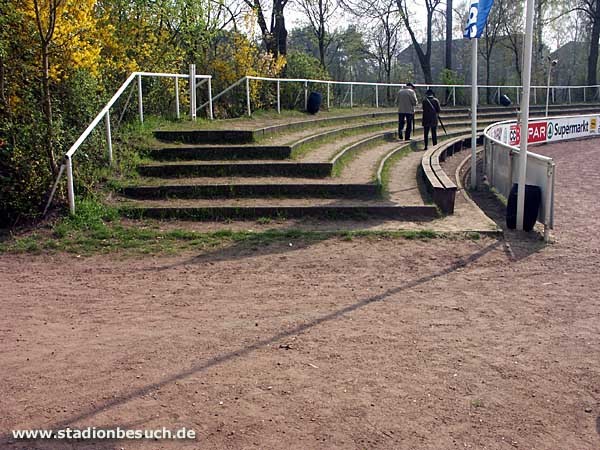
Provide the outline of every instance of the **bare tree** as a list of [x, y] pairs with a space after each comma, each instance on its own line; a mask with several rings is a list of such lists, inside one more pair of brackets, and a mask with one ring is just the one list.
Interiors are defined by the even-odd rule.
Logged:
[[285, 56], [287, 53], [287, 30], [285, 25], [284, 10], [289, 0], [272, 0], [270, 22], [267, 26], [265, 10], [260, 0], [244, 0], [244, 3], [250, 7], [255, 13], [267, 51], [276, 56], [280, 55]]
[[426, 11], [426, 24], [425, 51], [420, 44], [411, 20], [411, 14], [408, 7], [408, 0], [395, 0], [403, 23], [409, 34], [423, 72], [426, 83], [432, 83], [431, 59], [432, 47], [432, 32], [433, 16], [442, 0], [424, 0]]
[[299, 0], [298, 3], [308, 19], [311, 28], [317, 40], [319, 51], [319, 59], [322, 67], [326, 70], [326, 63], [325, 59], [327, 48], [331, 42], [328, 26], [330, 20], [336, 12], [338, 5], [332, 0]]
[[579, 0], [579, 4], [575, 9], [586, 14], [590, 22], [589, 47], [589, 54], [587, 72], [587, 85], [597, 85], [597, 68], [599, 51], [600, 29], [600, 0]]
[[51, 171], [56, 176], [58, 172], [58, 167], [54, 151], [54, 131], [52, 103], [50, 89], [50, 49], [54, 34], [58, 12], [63, 0], [33, 0], [34, 12], [41, 52], [42, 80], [42, 108], [46, 124], [45, 146]]

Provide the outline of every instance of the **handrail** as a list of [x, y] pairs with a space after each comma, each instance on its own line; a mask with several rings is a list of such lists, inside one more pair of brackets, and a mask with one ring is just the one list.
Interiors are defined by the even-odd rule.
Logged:
[[[69, 149], [64, 156], [64, 160], [45, 209], [46, 212], [52, 201], [58, 183], [66, 165], [67, 177], [67, 187], [70, 212], [75, 214], [75, 199], [73, 173], [72, 158], [78, 149], [100, 122], [104, 118], [106, 125], [106, 136], [108, 151], [109, 164], [112, 164], [112, 143], [110, 117], [110, 109], [130, 85], [134, 79], [138, 79], [138, 104], [140, 121], [143, 122], [143, 100], [141, 78], [146, 77], [175, 78], [175, 89], [177, 116], [179, 118], [179, 92], [177, 80], [181, 78], [186, 79], [194, 78], [194, 83], [190, 83], [190, 93], [195, 103], [195, 89], [208, 81], [208, 88], [207, 86], [209, 101], [205, 104], [209, 106], [209, 115], [211, 119], [213, 118], [211, 82], [212, 75], [196, 75], [194, 71], [189, 74], [180, 74], [149, 72], [133, 72], [129, 76]], [[190, 113], [193, 119], [196, 115], [196, 110], [192, 107]], [[201, 79], [201, 83], [196, 83], [196, 79]]]
[[[280, 88], [280, 83], [304, 83], [304, 101], [306, 109], [308, 99], [308, 84], [323, 84], [327, 85], [327, 106], [330, 107], [330, 85], [336, 85], [349, 86], [350, 102], [350, 107], [353, 107], [353, 86], [370, 86], [375, 88], [375, 104], [378, 109], [379, 105], [379, 87], [405, 87], [406, 83], [387, 83], [352, 81], [339, 81], [296, 78], [285, 78], [263, 77], [246, 75], [235, 82], [213, 97], [213, 101], [217, 99], [245, 81], [246, 99], [246, 108], [248, 116], [252, 115], [249, 81], [265, 81], [277, 83], [277, 112], [281, 113]], [[553, 97], [556, 89], [568, 89], [568, 93], [569, 103], [571, 103], [571, 89], [583, 89], [583, 95], [584, 103], [586, 100], [586, 89], [597, 89], [597, 95], [600, 95], [600, 84], [597, 85], [582, 85], [564, 86], [560, 85], [552, 86], [532, 86], [533, 94], [535, 98], [537, 89], [552, 89]], [[414, 84], [415, 87], [430, 88], [443, 88], [452, 90], [452, 103], [456, 106], [456, 89], [463, 89], [471, 88], [471, 85], [463, 84]], [[478, 88], [487, 89], [496, 89], [499, 97], [502, 90], [511, 89], [521, 89], [520, 85], [479, 85]], [[208, 103], [203, 103], [200, 108], [205, 107]], [[517, 101], [518, 103], [519, 92], [517, 90]]]

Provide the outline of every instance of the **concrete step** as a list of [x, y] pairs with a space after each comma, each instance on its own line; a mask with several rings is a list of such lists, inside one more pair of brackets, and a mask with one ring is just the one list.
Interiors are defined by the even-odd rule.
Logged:
[[128, 201], [115, 202], [122, 215], [133, 218], [178, 219], [197, 220], [224, 220], [231, 219], [252, 220], [265, 217], [282, 218], [314, 217], [333, 220], [346, 219], [370, 219], [377, 217], [388, 219], [419, 221], [431, 220], [439, 216], [437, 210], [434, 206], [426, 205], [418, 206], [402, 206], [392, 202], [368, 200], [312, 199], [272, 199], [268, 201], [261, 199], [239, 199], [235, 200], [196, 200]]
[[333, 165], [329, 162], [297, 162], [263, 161], [241, 162], [219, 161], [217, 162], [189, 162], [167, 163], [145, 164], [138, 166], [137, 170], [140, 175], [148, 177], [168, 178], [179, 177], [224, 177], [231, 176], [248, 177], [267, 176], [321, 178], [331, 175]]
[[168, 199], [175, 198], [179, 199], [222, 198], [246, 198], [250, 197], [259, 198], [279, 197], [294, 198], [378, 198], [379, 189], [376, 184], [344, 183], [321, 180], [323, 182], [315, 183], [313, 179], [302, 182], [294, 182], [292, 178], [284, 181], [278, 178], [277, 182], [263, 181], [259, 183], [255, 182], [245, 183], [241, 181], [221, 183], [208, 183], [200, 184], [196, 181], [185, 183], [154, 185], [141, 185], [124, 187], [119, 191], [122, 196], [135, 199]]
[[158, 161], [201, 160], [246, 160], [269, 159], [285, 159], [291, 156], [292, 146], [246, 145], [247, 146], [231, 145], [193, 146], [185, 146], [167, 147], [151, 150], [148, 155], [152, 159]]

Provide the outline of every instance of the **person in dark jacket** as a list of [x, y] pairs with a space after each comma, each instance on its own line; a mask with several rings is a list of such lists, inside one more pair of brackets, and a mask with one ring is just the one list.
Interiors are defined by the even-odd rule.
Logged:
[[422, 124], [424, 131], [424, 139], [425, 149], [428, 149], [428, 142], [429, 132], [431, 131], [432, 142], [434, 146], [437, 145], [437, 133], [438, 115], [441, 109], [439, 101], [435, 96], [433, 89], [427, 89], [425, 97], [422, 102], [423, 111], [422, 116]]

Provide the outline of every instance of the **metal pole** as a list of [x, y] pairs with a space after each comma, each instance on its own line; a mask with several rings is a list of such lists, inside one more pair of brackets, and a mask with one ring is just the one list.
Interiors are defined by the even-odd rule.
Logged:
[[189, 82], [190, 104], [190, 116], [193, 121], [195, 121], [197, 116], [196, 115], [196, 84], [195, 82], [196, 68], [195, 64], [190, 64]]
[[521, 104], [521, 135], [519, 161], [518, 196], [517, 199], [517, 230], [523, 230], [523, 225], [525, 201], [525, 189], [527, 169], [527, 155], [528, 141], [529, 119], [529, 97], [531, 81], [533, 36], [534, 0], [526, 0], [526, 21], [522, 76], [523, 96]]
[[553, 86], [552, 91], [552, 103], [555, 104], [556, 102], [555, 88]]
[[251, 108], [250, 93], [250, 89], [249, 80], [246, 76], [246, 94], [247, 112], [248, 116], [251, 116]]
[[108, 152], [109, 165], [112, 165], [113, 159], [113, 152], [111, 135], [111, 131], [110, 114], [108, 110], [105, 115], [106, 135], [106, 137]]
[[208, 81], [207, 86], [208, 86], [209, 106], [209, 116], [212, 121], [214, 118], [213, 106], [212, 91], [212, 79], [208, 77]]
[[453, 106], [456, 106], [456, 89], [454, 86], [452, 92], [453, 92], [452, 96], [453, 94]]
[[472, 113], [471, 127], [471, 189], [476, 189], [477, 187], [476, 146], [477, 134], [477, 117], [478, 95], [478, 89], [477, 87], [478, 79], [477, 60], [478, 40], [479, 39], [475, 38], [471, 40], [472, 42], [472, 55], [471, 67], [472, 71], [471, 78], [472, 82], [471, 103], [471, 115]]
[[72, 160], [69, 155], [67, 158], [67, 183], [68, 197], [70, 212], [71, 214], [75, 214], [75, 197], [74, 190], [73, 173]]
[[140, 122], [143, 123], [144, 119], [143, 108], [143, 101], [142, 86], [142, 82], [141, 75], [137, 75], [138, 89], [138, 105]]
[[308, 104], [308, 82], [306, 81], [304, 81], [304, 109], [307, 110]]
[[175, 77], [175, 97], [176, 111], [176, 115], [177, 119], [180, 119], [180, 107], [179, 92], [179, 88], [178, 77]]
[[277, 111], [279, 115], [281, 113], [280, 96], [280, 82], [281, 81], [277, 80]]
[[572, 103], [571, 98], [571, 89], [569, 86], [568, 91], [568, 99], [570, 105]]
[[353, 106], [353, 86], [354, 85], [350, 84], [350, 108], [354, 107]]
[[376, 108], [379, 108], [379, 102], [378, 87], [379, 86], [375, 85], [375, 96], [376, 104]]
[[536, 88], [534, 86], [533, 90], [534, 104], [538, 103], [537, 102]]
[[587, 88], [583, 87], [583, 101], [585, 104], [586, 100], [586, 89]]
[[330, 83], [327, 83], [327, 105], [328, 111], [330, 108]]
[[516, 91], [517, 104], [518, 103], [520, 103], [520, 92], [518, 87]]
[[549, 111], [550, 92], [551, 74], [551, 70], [552, 68], [551, 63], [548, 67], [548, 71], [547, 88], [546, 105], [545, 116], [548, 117]]

